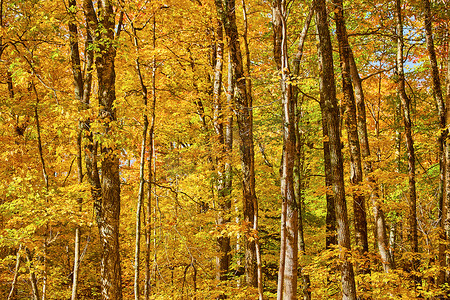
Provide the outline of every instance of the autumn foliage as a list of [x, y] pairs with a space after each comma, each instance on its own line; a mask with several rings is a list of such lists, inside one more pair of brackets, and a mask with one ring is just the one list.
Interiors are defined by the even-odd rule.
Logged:
[[[330, 135], [330, 110], [323, 87], [324, 71], [321, 25], [317, 8], [322, 1], [270, 1], [194, 0], [190, 1], [86, 0], [1, 0], [0, 21], [0, 299], [121, 299], [160, 299], [277, 299], [280, 289], [279, 275], [290, 279], [295, 289], [284, 286], [284, 299], [346, 299], [344, 269], [353, 270], [357, 296], [361, 299], [433, 299], [450, 297], [449, 283], [450, 151], [447, 132], [450, 100], [449, 1], [330, 1], [324, 2], [332, 50], [329, 54], [336, 90], [336, 137]], [[331, 142], [342, 152], [342, 167], [329, 168], [325, 152]], [[424, 26], [430, 21], [436, 61], [434, 74]], [[343, 173], [342, 196], [333, 184], [339, 171]], [[349, 230], [349, 244], [342, 243], [342, 221]], [[368, 151], [361, 136], [359, 120], [366, 126]], [[347, 214], [346, 219], [329, 210], [332, 204]], [[436, 75], [440, 80], [442, 98], [436, 97]], [[358, 93], [363, 92], [364, 115], [358, 103]], [[398, 26], [397, 3], [401, 9], [402, 28]], [[295, 256], [279, 254], [296, 247]], [[306, 29], [300, 55], [298, 45]], [[358, 157], [360, 170], [354, 179]], [[361, 92], [355, 84], [359, 75]], [[399, 59], [399, 42], [404, 48]], [[407, 106], [410, 120], [404, 116]], [[398, 91], [403, 80], [404, 91]]]

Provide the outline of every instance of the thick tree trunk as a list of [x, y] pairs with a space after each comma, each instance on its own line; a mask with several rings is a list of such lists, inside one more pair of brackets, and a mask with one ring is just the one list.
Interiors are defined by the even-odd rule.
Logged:
[[445, 252], [445, 240], [446, 240], [444, 224], [444, 205], [445, 183], [445, 174], [447, 166], [446, 156], [444, 151], [446, 143], [447, 134], [446, 125], [446, 106], [443, 97], [436, 56], [433, 38], [431, 6], [430, 0], [424, 0], [424, 9], [426, 41], [431, 67], [431, 71], [433, 86], [433, 96], [435, 99], [438, 110], [440, 133], [438, 139], [439, 154], [440, 176], [438, 199], [438, 207], [439, 205], [438, 215], [439, 239], [440, 237], [438, 258], [440, 269], [437, 278], [437, 285], [440, 286], [445, 282], [445, 269], [446, 265]]
[[291, 76], [289, 68], [287, 49], [287, 39], [286, 16], [287, 18], [286, 3], [284, 0], [275, 0], [272, 4], [272, 18], [274, 37], [274, 55], [281, 78], [280, 82], [282, 99], [283, 139], [283, 148], [281, 172], [282, 217], [281, 232], [281, 238], [280, 261], [278, 280], [277, 299], [297, 299], [298, 238], [298, 219], [297, 202], [295, 197], [294, 178], [294, 170], [296, 149], [296, 145], [295, 122], [296, 124], [295, 111], [296, 104], [292, 92], [292, 86], [289, 82]]
[[350, 180], [352, 185], [353, 195], [354, 220], [356, 236], [356, 244], [361, 254], [368, 253], [367, 225], [365, 203], [365, 198], [358, 186], [361, 184], [363, 177], [360, 146], [357, 128], [356, 109], [350, 69], [350, 46], [348, 42], [343, 9], [343, 0], [333, 0], [335, 10], [336, 33], [339, 45], [340, 60], [342, 75], [342, 85], [344, 97], [343, 102], [345, 109], [345, 122], [347, 130], [350, 155]]
[[[333, 245], [338, 245], [337, 234], [336, 216], [334, 196], [332, 190], [332, 181], [331, 161], [329, 141], [328, 136], [327, 115], [323, 113], [321, 115], [321, 120], [323, 140], [324, 164], [326, 195], [326, 236], [325, 245], [326, 249], [331, 249]], [[324, 86], [323, 77], [319, 77], [320, 91], [321, 95], [320, 100], [320, 106], [321, 112], [325, 111], [324, 97], [322, 94], [324, 90]], [[319, 60], [319, 74], [323, 74], [323, 65], [321, 57], [321, 48], [318, 46]], [[320, 42], [317, 25], [316, 28], [317, 43], [319, 46]]]
[[[417, 253], [418, 249], [417, 215], [416, 210], [416, 198], [415, 175], [415, 157], [412, 133], [412, 126], [410, 114], [410, 100], [406, 93], [404, 72], [403, 65], [403, 29], [401, 9], [401, 0], [396, 0], [397, 42], [397, 92], [401, 102], [406, 140], [406, 148], [408, 159], [409, 195], [408, 199], [409, 211], [408, 219], [409, 223], [408, 240], [411, 242], [410, 251]], [[417, 266], [417, 261], [413, 261], [412, 266], [413, 270], [416, 270]]]
[[[224, 27], [227, 38], [231, 66], [235, 88], [234, 94], [235, 98], [234, 106], [238, 125], [240, 150], [241, 156], [244, 211], [243, 210], [244, 220], [248, 226], [248, 233], [245, 237], [245, 271], [247, 284], [258, 288], [257, 241], [257, 215], [258, 209], [255, 188], [254, 157], [253, 135], [252, 112], [250, 98], [247, 94], [247, 86], [245, 77], [236, 21], [236, 9], [234, 0], [215, 0], [215, 3], [218, 15]], [[250, 239], [248, 234], [254, 235]]]
[[335, 200], [338, 240], [340, 249], [341, 269], [341, 281], [342, 285], [343, 299], [347, 299], [356, 300], [356, 291], [353, 267], [351, 263], [348, 259], [348, 251], [350, 251], [350, 236], [345, 196], [343, 172], [343, 162], [341, 150], [341, 144], [339, 122], [339, 110], [337, 102], [331, 42], [327, 19], [327, 14], [324, 0], [315, 0], [316, 20], [319, 36], [319, 60], [322, 65], [321, 80], [321, 101], [324, 109], [321, 113], [326, 114], [331, 164], [331, 170], [333, 182], [333, 193]]
[[[112, 140], [107, 148], [102, 146], [101, 150], [103, 158], [101, 164], [101, 170], [102, 176], [100, 184], [101, 188], [99, 196], [95, 198], [96, 215], [102, 247], [101, 264], [101, 281], [102, 299], [122, 300], [121, 273], [119, 247], [120, 189], [119, 160], [114, 148]], [[110, 122], [116, 120], [116, 115], [113, 106], [116, 97], [115, 92], [115, 71], [114, 64], [116, 52], [113, 43], [115, 36], [115, 14], [111, 2], [107, 0], [98, 2], [98, 17], [91, 0], [84, 0], [84, 10], [87, 21], [92, 30], [91, 34], [99, 48], [95, 61], [97, 71], [98, 87], [98, 98], [101, 109], [100, 114], [103, 124], [103, 134], [107, 140], [112, 138], [110, 134]]]

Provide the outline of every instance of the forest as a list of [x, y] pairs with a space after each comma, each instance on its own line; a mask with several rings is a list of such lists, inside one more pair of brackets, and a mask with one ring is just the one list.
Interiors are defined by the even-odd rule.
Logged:
[[448, 130], [450, 122], [450, 1], [444, 0], [59, 0], [0, 0], [0, 299], [115, 299], [278, 299], [449, 299], [450, 293], [450, 147]]

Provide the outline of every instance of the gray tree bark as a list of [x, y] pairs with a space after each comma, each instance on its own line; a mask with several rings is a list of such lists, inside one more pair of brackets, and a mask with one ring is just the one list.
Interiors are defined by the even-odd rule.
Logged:
[[345, 196], [343, 172], [343, 162], [341, 150], [341, 144], [339, 123], [339, 108], [337, 102], [331, 42], [327, 18], [327, 12], [324, 0], [315, 0], [316, 21], [317, 25], [319, 40], [319, 59], [322, 66], [321, 79], [321, 96], [324, 110], [321, 113], [326, 114], [329, 144], [332, 180], [332, 188], [335, 201], [338, 241], [340, 249], [341, 269], [341, 279], [343, 299], [356, 300], [356, 290], [353, 267], [351, 263], [348, 259], [348, 251], [350, 251], [350, 236]]
[[274, 55], [278, 70], [280, 73], [280, 81], [282, 101], [283, 139], [283, 147], [281, 173], [281, 188], [282, 204], [280, 261], [278, 277], [277, 299], [297, 299], [298, 239], [298, 210], [297, 199], [295, 198], [294, 175], [294, 170], [296, 155], [296, 138], [295, 127], [296, 121], [295, 112], [296, 104], [294, 100], [292, 89], [290, 69], [287, 50], [287, 27], [286, 23], [287, 13], [286, 7], [287, 3], [283, 0], [276, 0], [272, 2], [272, 19], [274, 38]]

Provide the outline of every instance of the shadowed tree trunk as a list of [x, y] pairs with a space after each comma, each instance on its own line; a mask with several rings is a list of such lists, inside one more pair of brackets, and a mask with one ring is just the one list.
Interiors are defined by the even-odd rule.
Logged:
[[[408, 217], [409, 228], [408, 235], [408, 239], [410, 242], [410, 248], [411, 252], [416, 253], [418, 252], [418, 243], [417, 220], [416, 206], [415, 165], [415, 157], [413, 140], [412, 135], [412, 125], [410, 113], [410, 100], [406, 93], [405, 84], [405, 80], [403, 64], [403, 28], [401, 8], [401, 0], [396, 0], [396, 12], [395, 10], [397, 26], [396, 28], [397, 36], [397, 58], [396, 62], [397, 66], [397, 92], [401, 102], [402, 112], [405, 131], [406, 143], [406, 150], [408, 158], [408, 175], [409, 181], [408, 194], [408, 204], [409, 208]], [[418, 268], [417, 262], [414, 258], [412, 261], [412, 267], [414, 271]]]
[[446, 109], [445, 103], [443, 97], [436, 56], [433, 38], [431, 5], [430, 0], [424, 0], [424, 9], [426, 41], [431, 67], [431, 71], [433, 87], [433, 94], [438, 110], [440, 134], [438, 138], [439, 155], [440, 175], [438, 198], [438, 204], [439, 208], [438, 213], [438, 218], [439, 236], [440, 240], [438, 257], [440, 269], [437, 278], [437, 285], [440, 286], [445, 282], [445, 268], [446, 264], [445, 255], [445, 242], [444, 213], [445, 176], [447, 165], [446, 157], [444, 150], [446, 146], [446, 140], [447, 136], [445, 111]]
[[245, 236], [245, 271], [247, 284], [258, 288], [257, 242], [257, 222], [258, 206], [255, 189], [254, 155], [251, 98], [247, 93], [247, 84], [245, 78], [243, 63], [236, 21], [236, 9], [234, 0], [214, 0], [218, 15], [224, 27], [227, 40], [234, 85], [234, 107], [236, 114], [236, 119], [238, 124], [240, 152], [241, 156], [242, 173], [244, 217], [244, 221], [247, 225], [248, 231]]
[[[223, 57], [223, 30], [221, 22], [219, 20], [216, 29], [215, 59], [214, 64], [213, 95], [214, 116], [213, 123], [217, 141], [218, 153], [216, 159], [218, 182], [217, 186], [219, 207], [219, 214], [217, 218], [217, 226], [226, 226], [231, 220], [230, 216], [231, 202], [230, 196], [231, 188], [231, 181], [227, 181], [227, 172], [225, 164], [229, 153], [227, 152], [229, 147], [225, 143], [225, 135], [224, 131], [226, 115], [222, 101], [221, 95], [222, 83]], [[217, 267], [216, 279], [221, 280], [227, 280], [228, 276], [230, 260], [230, 238], [228, 235], [218, 236], [217, 241], [219, 253], [216, 259], [216, 269]]]
[[392, 259], [389, 250], [389, 244], [386, 232], [386, 226], [384, 214], [382, 207], [382, 203], [379, 194], [379, 187], [377, 181], [371, 173], [373, 172], [372, 162], [370, 159], [370, 153], [369, 142], [367, 132], [366, 115], [364, 95], [361, 78], [360, 78], [351, 48], [349, 48], [349, 59], [351, 76], [354, 86], [354, 90], [357, 113], [357, 127], [361, 150], [361, 155], [363, 159], [363, 168], [367, 183], [371, 191], [370, 195], [370, 199], [372, 203], [375, 223], [375, 231], [376, 239], [384, 271], [387, 272], [392, 268]]
[[356, 244], [361, 254], [368, 253], [367, 225], [365, 203], [365, 198], [362, 192], [359, 188], [363, 178], [360, 146], [357, 128], [356, 109], [352, 81], [350, 71], [350, 51], [345, 23], [343, 1], [341, 0], [333, 0], [335, 10], [336, 33], [339, 45], [339, 49], [342, 78], [342, 87], [344, 96], [343, 103], [345, 110], [345, 122], [347, 130], [350, 155], [350, 180], [352, 185], [353, 195], [354, 218], [356, 237]]
[[[445, 207], [447, 208], [446, 215], [446, 223], [448, 223], [443, 226], [446, 226], [446, 236], [448, 241], [450, 238], [450, 225], [448, 221], [450, 220], [450, 167], [447, 167], [445, 171], [445, 192], [446, 190], [445, 197]], [[447, 65], [446, 96], [445, 104], [446, 108], [445, 114], [446, 116], [446, 124], [450, 124], [450, 109], [447, 108], [450, 106], [450, 51], [448, 51], [447, 56]], [[450, 146], [447, 141], [445, 149], [446, 162], [450, 162]], [[446, 273], [446, 282], [450, 284], [450, 273], [448, 270]], [[447, 32], [447, 41], [450, 37], [450, 33]], [[447, 260], [450, 260], [450, 255], [447, 253]], [[450, 45], [450, 42], [447, 42], [447, 45]]]
[[348, 251], [350, 251], [350, 236], [345, 196], [343, 172], [343, 162], [341, 150], [341, 146], [339, 122], [339, 108], [337, 103], [332, 52], [331, 40], [328, 26], [326, 6], [324, 0], [315, 0], [316, 21], [319, 39], [319, 62], [322, 66], [321, 79], [321, 102], [323, 102], [323, 109], [322, 114], [326, 114], [328, 134], [330, 155], [333, 194], [335, 201], [338, 241], [340, 250], [341, 270], [341, 278], [343, 299], [356, 300], [356, 291], [353, 267], [351, 263], [348, 259]]
[[[84, 10], [87, 21], [91, 30], [91, 34], [98, 48], [95, 58], [95, 64], [97, 72], [98, 88], [98, 98], [100, 106], [100, 117], [102, 125], [102, 134], [105, 140], [109, 140], [108, 146], [100, 145], [102, 157], [101, 168], [100, 195], [95, 198], [95, 210], [102, 248], [101, 261], [101, 291], [103, 299], [122, 300], [121, 272], [119, 247], [120, 188], [119, 161], [111, 133], [110, 122], [116, 121], [116, 113], [113, 107], [116, 98], [115, 89], [115, 70], [114, 66], [116, 51], [113, 45], [115, 38], [115, 14], [112, 4], [109, 0], [102, 0], [97, 3], [98, 7], [96, 11], [91, 0], [84, 0]], [[118, 32], [120, 32], [122, 14], [118, 26]], [[96, 188], [98, 178], [94, 178]], [[99, 176], [96, 171], [95, 177]]]
[[[328, 136], [327, 119], [327, 115], [323, 113], [321, 115], [321, 121], [323, 140], [324, 164], [325, 181], [326, 193], [326, 235], [325, 245], [326, 249], [331, 249], [333, 245], [338, 245], [336, 226], [336, 215], [334, 198], [332, 190], [332, 183], [331, 160], [329, 142]], [[321, 95], [319, 104], [322, 112], [326, 111], [325, 110], [324, 96], [322, 94], [324, 85], [323, 81], [323, 77], [319, 77], [320, 91]], [[323, 74], [321, 59], [321, 50], [319, 46], [318, 48], [319, 64], [318, 66], [319, 70], [319, 74]], [[317, 26], [316, 25], [317, 41], [318, 46], [320, 44]]]
[[[134, 269], [134, 296], [135, 300], [140, 300], [140, 264], [141, 224], [141, 213], [144, 199], [145, 175], [145, 155], [147, 144], [147, 134], [149, 123], [146, 111], [143, 115], [142, 139], [141, 148], [139, 170], [139, 185], [135, 223], [136, 221], [135, 234], [135, 246]], [[148, 101], [148, 92], [147, 87], [144, 82], [144, 78], [142, 72], [139, 57], [135, 58], [135, 66], [138, 77], [144, 107], [147, 107]], [[140, 49], [137, 33], [137, 30], [131, 19], [127, 15], [132, 31], [132, 40], [136, 53], [137, 57]]]
[[[156, 89], [156, 57], [153, 55], [152, 62], [151, 85], [151, 104], [150, 121], [148, 133], [149, 156], [148, 163], [147, 198], [145, 228], [145, 241], [146, 245], [145, 254], [145, 273], [144, 296], [146, 300], [150, 299], [151, 289], [151, 276], [150, 271], [151, 249], [151, 235], [152, 213], [152, 189], [154, 172], [156, 172], [156, 165], [152, 164], [152, 160], [154, 155], [154, 138], [155, 120], [156, 102], [157, 98]], [[154, 51], [156, 48], [156, 17], [154, 13], [152, 20], [152, 44]]]
[[[78, 35], [78, 31], [76, 19], [76, 0], [69, 0], [69, 12], [71, 19], [69, 24], [70, 40], [70, 48], [72, 72], [74, 81], [74, 91], [75, 97], [79, 102], [81, 109], [85, 109], [88, 108], [91, 87], [93, 56], [92, 50], [88, 50], [92, 41], [88, 30], [85, 48], [85, 69], [83, 74], [81, 66], [81, 60], [79, 50]], [[77, 226], [75, 230], [74, 259], [71, 300], [77, 300], [79, 265], [80, 252], [80, 243], [81, 231], [80, 226]], [[84, 131], [88, 129], [89, 125], [87, 121], [83, 120], [79, 122], [79, 127], [77, 137], [77, 176], [79, 185], [83, 182], [83, 172], [82, 163], [83, 159], [82, 154], [83, 151], [82, 146]], [[82, 198], [78, 199], [79, 208], [80, 212], [82, 208]], [[92, 140], [90, 139], [88, 145], [85, 149], [92, 149]], [[86, 170], [92, 174], [92, 170]], [[92, 137], [93, 136], [88, 133], [88, 136]]]

